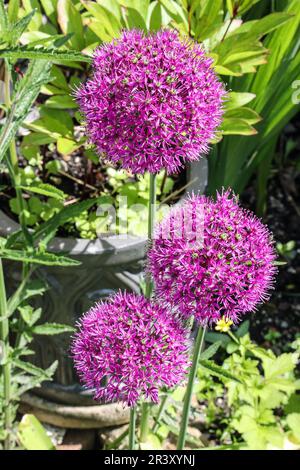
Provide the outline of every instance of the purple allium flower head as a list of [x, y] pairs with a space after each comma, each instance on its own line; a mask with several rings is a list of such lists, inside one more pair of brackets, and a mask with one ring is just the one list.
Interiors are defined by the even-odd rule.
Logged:
[[148, 253], [148, 268], [155, 279], [157, 297], [177, 306], [180, 312], [187, 317], [193, 315], [200, 324], [213, 323], [223, 317], [236, 323], [242, 314], [255, 310], [258, 304], [268, 298], [269, 289], [273, 286], [274, 276], [277, 271], [274, 262], [276, 256], [271, 233], [254, 214], [240, 207], [236, 198], [230, 190], [217, 195], [216, 201], [204, 196], [192, 196], [180, 206], [172, 209], [169, 214], [158, 227], [154, 236], [153, 244]]
[[94, 399], [108, 401], [121, 401], [131, 406], [135, 404], [141, 395], [154, 401], [158, 402], [158, 391], [161, 386], [173, 387], [184, 379], [189, 365], [189, 341], [187, 332], [179, 320], [169, 313], [167, 309], [151, 302], [143, 297], [134, 294], [119, 292], [104, 302], [98, 303], [85, 314], [79, 323], [80, 327], [74, 338], [72, 349], [75, 367], [86, 386], [95, 390]]
[[146, 35], [138, 30], [124, 32], [120, 38], [102, 46], [95, 51], [93, 61], [93, 76], [75, 93], [85, 118], [87, 133], [91, 142], [95, 144], [99, 154], [114, 164], [120, 164], [125, 169], [137, 173], [148, 171], [155, 173], [165, 167], [169, 173], [176, 172], [182, 167], [184, 162], [198, 159], [201, 153], [207, 152], [209, 141], [215, 136], [215, 132], [221, 121], [223, 111], [222, 103], [225, 92], [212, 67], [212, 59], [207, 57], [202, 46], [187, 39], [181, 40], [177, 32], [166, 30]]

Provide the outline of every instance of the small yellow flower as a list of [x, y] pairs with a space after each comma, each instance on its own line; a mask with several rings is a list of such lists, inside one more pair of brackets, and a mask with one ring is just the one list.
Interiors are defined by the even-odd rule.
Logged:
[[219, 320], [217, 322], [215, 328], [215, 330], [225, 333], [229, 331], [231, 326], [233, 323], [233, 321], [229, 319], [224, 316]]

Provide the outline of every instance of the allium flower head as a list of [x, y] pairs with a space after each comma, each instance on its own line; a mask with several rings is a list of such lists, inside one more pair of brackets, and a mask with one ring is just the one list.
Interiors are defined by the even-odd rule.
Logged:
[[157, 229], [154, 238], [153, 244], [148, 253], [148, 268], [154, 277], [158, 298], [176, 305], [184, 316], [194, 315], [199, 324], [214, 323], [223, 318], [236, 323], [242, 314], [255, 310], [258, 304], [268, 298], [268, 291], [273, 285], [274, 276], [277, 270], [274, 263], [276, 256], [270, 232], [254, 214], [240, 207], [236, 197], [228, 191], [217, 195], [216, 201], [202, 196], [193, 196], [179, 207], [175, 207]]
[[189, 342], [186, 331], [179, 320], [174, 317], [164, 308], [153, 303], [141, 296], [129, 293], [123, 293], [119, 292], [106, 301], [97, 304], [83, 316], [73, 342], [72, 350], [75, 366], [83, 382], [87, 387], [95, 390], [94, 395], [95, 400], [112, 401], [121, 401], [131, 406], [135, 404], [141, 395], [148, 397], [154, 402], [158, 402], [158, 389], [163, 386], [172, 387], [184, 379], [189, 363], [188, 354]]
[[77, 98], [86, 120], [86, 128], [91, 142], [95, 144], [99, 154], [114, 164], [118, 164], [134, 173], [158, 172], [165, 167], [169, 173], [178, 171], [184, 162], [198, 159], [201, 153], [207, 152], [209, 143], [221, 121], [222, 112], [222, 98], [225, 92], [212, 67], [212, 60], [207, 57], [202, 46], [187, 39], [181, 40], [176, 31], [165, 30], [147, 35], [137, 29], [123, 33], [120, 38], [102, 46], [95, 51], [93, 61], [93, 75], [77, 92]]

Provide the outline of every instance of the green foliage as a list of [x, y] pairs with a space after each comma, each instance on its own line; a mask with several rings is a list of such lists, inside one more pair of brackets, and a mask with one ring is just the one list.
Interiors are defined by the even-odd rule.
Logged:
[[[300, 416], [300, 414], [294, 413], [287, 414], [286, 418], [280, 418], [282, 411], [299, 388], [299, 382], [295, 377], [295, 371], [299, 355], [299, 350], [277, 356], [270, 350], [264, 350], [251, 341], [247, 333], [239, 338], [238, 344], [234, 342], [229, 342], [226, 347], [228, 355], [221, 366], [224, 371], [233, 371], [240, 381], [224, 376], [213, 380], [210, 373], [199, 368], [198, 375], [199, 379], [198, 398], [207, 401], [208, 417], [208, 423], [215, 423], [219, 420], [226, 425], [224, 430], [218, 435], [221, 441], [230, 439], [233, 444], [245, 442], [245, 448], [254, 449], [288, 448], [289, 445], [300, 445], [295, 428]], [[228, 407], [228, 414], [223, 410]], [[218, 407], [218, 400], [222, 401]]]
[[22, 419], [18, 426], [18, 439], [23, 447], [27, 450], [55, 450], [55, 448], [42, 425], [34, 415], [29, 414], [25, 414]]

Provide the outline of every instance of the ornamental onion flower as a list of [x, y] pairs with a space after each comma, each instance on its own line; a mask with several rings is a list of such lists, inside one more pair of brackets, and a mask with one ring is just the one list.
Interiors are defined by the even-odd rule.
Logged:
[[[153, 244], [148, 253], [148, 268], [155, 279], [157, 297], [176, 306], [185, 317], [194, 315], [199, 324], [214, 323], [223, 318], [236, 324], [242, 314], [255, 310], [258, 304], [268, 298], [268, 293], [273, 284], [275, 274], [277, 270], [274, 264], [276, 256], [271, 233], [253, 213], [240, 207], [237, 198], [230, 190], [217, 195], [216, 201], [203, 196], [191, 196], [182, 206], [173, 208], [157, 229], [154, 238]], [[194, 227], [198, 220], [198, 228]]]
[[86, 122], [86, 130], [91, 143], [95, 144], [99, 154], [108, 161], [134, 173], [158, 172], [165, 167], [169, 173], [176, 172], [183, 166], [184, 162], [198, 159], [201, 153], [207, 152], [209, 143], [221, 121], [222, 113], [222, 102], [225, 92], [212, 67], [212, 59], [207, 56], [202, 46], [188, 39], [181, 40], [176, 31], [165, 30], [147, 35], [137, 30], [123, 32], [120, 38], [102, 46], [95, 51], [93, 59], [93, 73], [91, 78], [75, 93]]
[[130, 293], [119, 292], [106, 301], [98, 303], [85, 314], [79, 324], [79, 330], [73, 339], [72, 352], [76, 369], [83, 382], [89, 388], [94, 389], [94, 396], [96, 400], [125, 402], [128, 406], [133, 406], [141, 396], [148, 397], [154, 402], [158, 402], [158, 391], [161, 386], [173, 387], [184, 379], [189, 363], [188, 353], [189, 345], [188, 335], [181, 322], [169, 313], [165, 308], [151, 302], [143, 297]]

